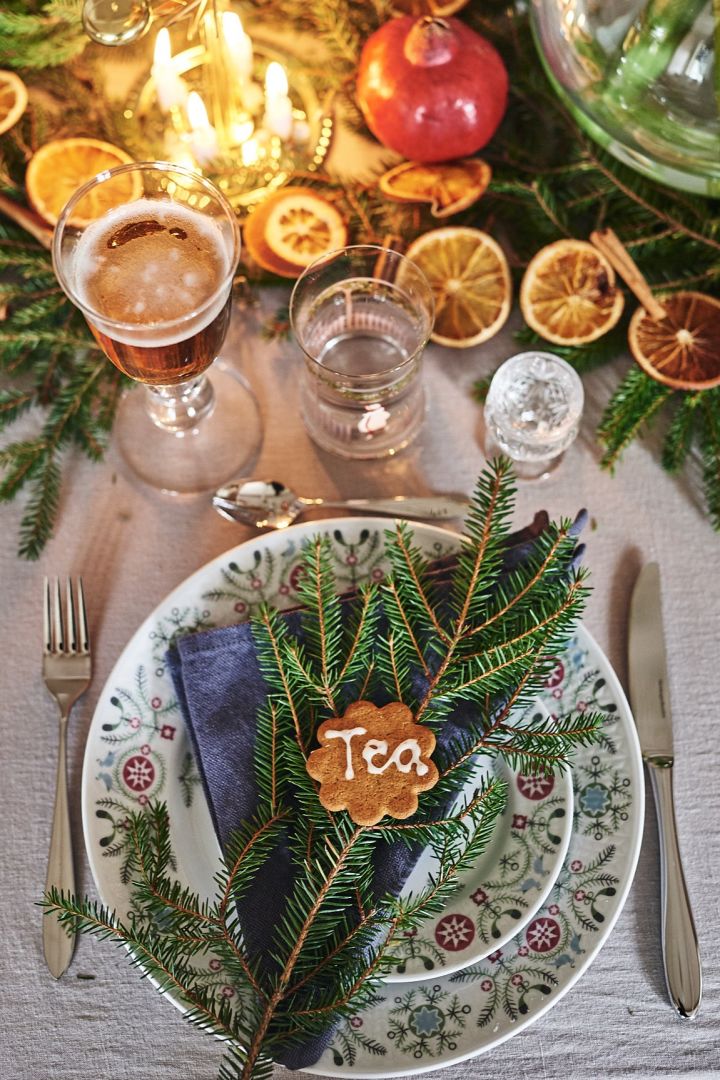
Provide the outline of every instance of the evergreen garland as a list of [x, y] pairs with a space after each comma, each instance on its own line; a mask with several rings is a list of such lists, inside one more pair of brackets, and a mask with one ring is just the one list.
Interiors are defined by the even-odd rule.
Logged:
[[36, 559], [52, 532], [60, 495], [62, 455], [74, 445], [95, 461], [103, 456], [121, 387], [122, 375], [110, 365], [89, 334], [82, 315], [68, 304], [54, 277], [49, 253], [22, 239], [18, 231], [0, 224], [0, 271], [11, 266], [13, 275], [0, 285], [0, 302], [9, 306], [11, 314], [0, 325], [0, 369], [12, 376], [12, 384], [0, 390], [0, 431], [34, 408], [40, 414], [39, 429], [33, 438], [11, 442], [0, 450], [0, 501], [10, 501], [23, 488], [27, 488], [28, 496], [20, 528], [19, 554]]
[[4, 0], [0, 15], [0, 66], [13, 67], [20, 70], [49, 68], [66, 63], [83, 51], [88, 41], [82, 30], [81, 13], [82, 3], [77, 0], [45, 0], [41, 4], [34, 0]]
[[[583, 135], [565, 111], [545, 77], [532, 40], [526, 11], [496, 0], [472, 1], [458, 15], [495, 43], [510, 71], [510, 104], [502, 128], [482, 154], [493, 167], [493, 178], [484, 198], [452, 221], [486, 229], [502, 241], [517, 281], [539, 247], [564, 236], [586, 238], [595, 227], [612, 226], [653, 287], [671, 291], [687, 287], [720, 296], [720, 203], [660, 187], [621, 165]], [[1, 226], [0, 263], [27, 283], [7, 291], [8, 318], [0, 327], [0, 369], [6, 384], [0, 415], [5, 425], [31, 404], [52, 408], [60, 391], [85, 394], [62, 426], [62, 439], [42, 436], [50, 448], [30, 465], [26, 443], [11, 444], [0, 456], [0, 468], [11, 471], [0, 487], [0, 497], [11, 498], [23, 488], [23, 477], [35, 486], [26, 509], [20, 553], [34, 558], [52, 532], [59, 485], [58, 454], [70, 441], [97, 454], [112, 418], [113, 387], [118, 379], [112, 372], [87, 383], [87, 363], [101, 364], [89, 335], [51, 281], [47, 256], [13, 228]], [[93, 47], [79, 63], [67, 63], [88, 44], [80, 23], [81, 0], [9, 1], [0, 14], [0, 63], [17, 68], [31, 87], [31, 105], [25, 117], [0, 142], [0, 187], [22, 203], [24, 167], [35, 148], [52, 137], [87, 133], [117, 141], [114, 118], [93, 78], [93, 67], [106, 53]], [[669, 419], [662, 465], [672, 470], [680, 469], [693, 442], [699, 446], [710, 520], [720, 530], [720, 398], [715, 391], [692, 393], [666, 390], [632, 364], [606, 409], [598, 434], [604, 448], [603, 466], [615, 468], [624, 448], [663, 412]], [[319, 84], [340, 96], [350, 124], [363, 127], [354, 99], [354, 76], [362, 42], [397, 11], [392, 0], [272, 0], [249, 0], [257, 15], [310, 33], [327, 45], [328, 55], [313, 73]], [[378, 243], [393, 235], [406, 241], [438, 224], [425, 207], [391, 202], [371, 183], [358, 183], [316, 174], [297, 174], [289, 182], [317, 185], [340, 207], [354, 239]], [[581, 373], [626, 351], [625, 321], [605, 338], [584, 347], [558, 349]], [[50, 340], [53, 344], [53, 378], [35, 380], [36, 390], [30, 398], [23, 377]], [[526, 329], [518, 336], [524, 345], [539, 340]], [[38, 273], [34, 280], [27, 260], [37, 260]], [[36, 497], [43, 484], [54, 498]], [[77, 340], [83, 344], [76, 362], [72, 351]], [[42, 93], [32, 92], [41, 71]], [[31, 347], [24, 361], [18, 355]]]
[[[352, 602], [351, 618], [342, 619], [328, 538], [316, 538], [304, 548], [302, 598], [305, 605], [302, 646], [279, 613], [267, 608], [254, 619], [254, 636], [269, 695], [259, 718], [254, 764], [259, 800], [255, 818], [244, 823], [226, 850], [215, 899], [209, 904], [171, 877], [172, 855], [168, 809], [157, 804], [131, 816], [129, 874], [134, 886], [134, 914], [123, 920], [98, 904], [50, 891], [43, 905], [68, 928], [111, 940], [128, 948], [132, 961], [153, 977], [161, 993], [172, 992], [186, 1004], [186, 1019], [226, 1044], [220, 1079], [258, 1080], [271, 1074], [273, 1058], [290, 1045], [319, 1034], [371, 1003], [383, 976], [393, 971], [393, 935], [413, 930], [423, 918], [440, 911], [462, 872], [472, 867], [487, 843], [504, 804], [504, 782], [492, 778], [471, 794], [459, 794], [474, 774], [476, 753], [498, 756], [535, 775], [566, 764], [574, 747], [595, 741], [602, 719], [598, 714], [518, 721], [518, 708], [534, 700], [579, 617], [587, 593], [584, 571], [571, 568], [575, 544], [569, 520], [552, 525], [537, 539], [530, 557], [511, 573], [502, 573], [502, 551], [514, 495], [508, 462], [497, 462], [482, 475], [475, 491], [449, 604], [436, 596], [429, 565], [414, 544], [411, 530], [401, 523], [386, 537], [391, 573], [383, 584], [366, 586]], [[383, 818], [374, 826], [357, 826], [346, 812], [331, 813], [323, 807], [305, 765], [321, 721], [340, 715], [359, 695], [403, 700], [420, 722], [439, 731], [458, 703], [472, 701], [475, 709], [460, 738], [433, 754], [441, 781], [421, 796], [418, 812], [406, 821]], [[296, 867], [294, 883], [266, 955], [258, 956], [243, 937], [236, 906], [282, 837]], [[438, 864], [424, 888], [409, 896], [377, 896], [372, 888], [374, 852], [385, 842], [428, 845]], [[238, 996], [236, 1007], [194, 967], [193, 960], [208, 955], [220, 960]], [[424, 673], [424, 689], [411, 676], [412, 669]]]

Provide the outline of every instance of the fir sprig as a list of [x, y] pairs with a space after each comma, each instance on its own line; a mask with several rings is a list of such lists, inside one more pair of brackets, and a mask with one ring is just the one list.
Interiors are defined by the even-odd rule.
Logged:
[[709, 511], [715, 528], [720, 530], [720, 392], [717, 388], [703, 393], [701, 419], [701, 437], [703, 476]]
[[40, 3], [35, 0], [5, 0], [0, 11], [0, 66], [10, 66], [19, 69], [40, 69], [61, 65], [72, 59], [82, 52], [89, 41], [83, 31], [81, 18], [82, 0], [46, 0]]
[[603, 463], [606, 467], [613, 468], [617, 462], [622, 452], [643, 427], [649, 424], [660, 408], [674, 395], [674, 391], [650, 378], [638, 367], [633, 366], [611, 398], [598, 430], [599, 437], [605, 448]]
[[17, 230], [4, 224], [0, 229], [0, 252], [3, 239], [8, 244], [4, 259], [14, 270], [13, 281], [4, 285], [3, 298], [10, 306], [8, 315], [0, 325], [0, 375], [4, 373], [18, 381], [0, 393], [0, 430], [8, 427], [20, 417], [35, 409], [38, 413], [38, 429], [35, 437], [7, 442], [0, 451], [0, 501], [10, 501], [24, 488], [29, 492], [20, 526], [19, 554], [27, 558], [36, 559], [53, 532], [60, 497], [62, 460], [75, 446], [95, 461], [102, 456], [111, 427], [123, 377], [108, 363], [89, 332], [81, 315], [67, 302], [54, 277], [49, 253], [21, 239]]
[[[254, 757], [258, 803], [253, 819], [244, 822], [227, 846], [210, 903], [173, 878], [168, 808], [157, 803], [130, 817], [128, 866], [133, 885], [134, 916], [124, 921], [101, 906], [50, 891], [43, 904], [70, 929], [109, 939], [127, 948], [132, 962], [152, 976], [161, 993], [171, 993], [185, 1004], [187, 1019], [226, 1044], [220, 1077], [249, 1080], [270, 1076], [273, 1060], [374, 1002], [381, 979], [393, 970], [395, 934], [409, 932], [444, 905], [463, 873], [473, 867], [489, 840], [505, 801], [504, 783], [494, 777], [468, 789], [478, 754], [499, 756], [536, 773], [564, 765], [575, 747], [596, 737], [600, 716], [557, 719], [529, 716], [518, 707], [534, 697], [581, 610], [586, 590], [583, 573], [572, 568], [574, 545], [569, 522], [559, 522], [540, 536], [521, 565], [508, 572], [503, 557], [514, 493], [506, 462], [498, 462], [483, 475], [473, 497], [465, 543], [451, 585], [436, 588], [426, 559], [403, 524], [386, 534], [391, 573], [384, 583], [339, 601], [327, 538], [312, 540], [303, 553], [302, 612], [286, 618], [267, 608], [256, 617], [253, 631], [267, 688], [267, 704], [259, 718]], [[441, 732], [463, 701], [464, 724], [434, 757], [443, 777], [435, 789], [422, 795], [416, 815], [403, 821], [386, 817], [373, 826], [357, 826], [346, 813], [325, 810], [305, 765], [320, 722], [342, 713], [361, 685], [372, 701], [401, 696], [419, 720]], [[258, 874], [281, 842], [293, 862], [294, 880], [267, 947], [260, 948], [243, 933], [242, 905]], [[399, 897], [375, 891], [375, 854], [388, 843], [428, 846], [438, 866], [420, 891]], [[206, 981], [194, 963], [200, 956], [217, 958], [237, 995], [237, 1007]]]
[[720, 531], [720, 393], [717, 388], [697, 392], [677, 391], [656, 382], [637, 367], [631, 367], [607, 405], [598, 430], [599, 437], [605, 448], [603, 464], [611, 469], [615, 467], [623, 451], [637, 434], [650, 425], [663, 407], [669, 414], [669, 422], [665, 432], [661, 459], [664, 468], [671, 473], [677, 472], [684, 466], [693, 443], [698, 446], [702, 463], [702, 479], [707, 508], [713, 528]]

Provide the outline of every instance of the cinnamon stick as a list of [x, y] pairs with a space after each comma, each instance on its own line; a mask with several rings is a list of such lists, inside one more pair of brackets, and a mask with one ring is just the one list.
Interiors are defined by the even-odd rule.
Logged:
[[591, 242], [607, 259], [616, 271], [623, 279], [645, 309], [652, 320], [659, 321], [665, 318], [667, 313], [662, 304], [655, 298], [647, 281], [613, 230], [609, 228], [593, 231], [590, 237]]
[[11, 199], [0, 193], [0, 212], [6, 216], [36, 239], [45, 249], [50, 250], [52, 242], [52, 232], [38, 215], [22, 206]]

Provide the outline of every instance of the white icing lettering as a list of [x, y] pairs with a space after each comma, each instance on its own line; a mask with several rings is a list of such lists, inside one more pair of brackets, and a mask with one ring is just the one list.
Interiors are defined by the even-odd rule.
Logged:
[[[387, 741], [371, 739], [367, 741], [361, 755], [366, 762], [368, 774], [381, 775], [393, 764], [402, 773], [406, 774], [410, 772], [413, 766], [420, 777], [426, 775], [429, 767], [421, 760], [421, 749], [417, 740], [410, 738], [400, 743], [383, 765], [377, 766], [372, 762], [375, 756], [387, 754]], [[406, 752], [410, 754], [409, 760], [403, 761], [403, 756]]]
[[388, 743], [384, 740], [368, 739], [362, 752], [362, 756], [367, 766], [368, 774], [381, 774], [386, 766], [382, 767], [378, 767], [373, 764], [373, 759], [379, 755], [386, 755], [388, 751]]
[[354, 728], [343, 730], [327, 730], [324, 737], [328, 740], [335, 738], [340, 738], [345, 742], [346, 750], [346, 762], [345, 779], [350, 780], [354, 779], [355, 773], [353, 768], [351, 742], [356, 735], [362, 735], [367, 733], [367, 729], [363, 727], [354, 727]]
[[[421, 759], [421, 749], [417, 739], [406, 739], [396, 747], [391, 756], [388, 763], [394, 763], [400, 772], [405, 773], [409, 773], [412, 767], [414, 766], [418, 775], [423, 777], [428, 771], [428, 767]], [[410, 758], [405, 762], [402, 761], [402, 755], [406, 752], [410, 752]]]

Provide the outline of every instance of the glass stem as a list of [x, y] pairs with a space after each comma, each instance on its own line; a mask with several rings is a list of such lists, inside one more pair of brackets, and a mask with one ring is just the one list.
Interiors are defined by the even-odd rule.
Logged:
[[147, 386], [146, 406], [153, 423], [169, 432], [183, 432], [195, 429], [203, 419], [209, 415], [214, 407], [215, 397], [212, 385], [207, 375], [203, 374], [183, 382], [172, 385], [159, 385]]

